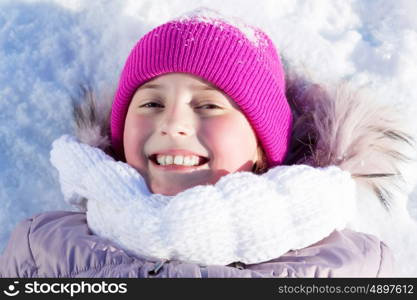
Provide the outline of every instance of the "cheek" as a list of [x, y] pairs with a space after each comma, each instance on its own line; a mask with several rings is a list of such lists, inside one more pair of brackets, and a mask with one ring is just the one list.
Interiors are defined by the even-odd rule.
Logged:
[[146, 161], [144, 151], [144, 146], [148, 133], [150, 126], [149, 122], [145, 119], [134, 116], [130, 116], [128, 115], [125, 122], [124, 134], [123, 138], [124, 150], [127, 163], [137, 168], [142, 168]]
[[248, 122], [243, 115], [233, 115], [211, 120], [209, 124], [206, 124], [204, 132], [206, 136], [207, 147], [212, 151], [212, 155], [214, 158], [214, 167], [220, 169], [225, 169], [232, 172], [239, 170], [251, 170], [253, 163], [254, 155], [256, 152], [257, 146], [256, 135]]

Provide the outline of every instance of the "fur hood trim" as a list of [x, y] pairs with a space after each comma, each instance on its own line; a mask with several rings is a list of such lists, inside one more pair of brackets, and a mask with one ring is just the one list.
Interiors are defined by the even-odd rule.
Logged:
[[[316, 84], [295, 75], [287, 76], [286, 86], [286, 95], [292, 109], [294, 122], [291, 145], [284, 165], [305, 164], [315, 167], [323, 167], [333, 165], [350, 172], [358, 184], [363, 184], [373, 191], [384, 207], [388, 209], [392, 202], [396, 191], [407, 193], [407, 181], [404, 177], [403, 167], [417, 157], [415, 149], [415, 141], [407, 124], [403, 119], [403, 114], [393, 105], [388, 106], [380, 103], [365, 90], [355, 90], [346, 83], [342, 83], [331, 87]], [[82, 87], [80, 99], [73, 100], [73, 114], [75, 122], [75, 134], [79, 141], [101, 149], [111, 156], [115, 157], [111, 147], [109, 135], [110, 114], [113, 95], [107, 94], [98, 98], [91, 88]]]

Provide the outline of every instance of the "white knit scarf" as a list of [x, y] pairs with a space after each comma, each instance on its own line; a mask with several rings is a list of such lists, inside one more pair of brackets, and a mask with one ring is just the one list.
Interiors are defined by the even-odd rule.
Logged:
[[329, 235], [335, 229], [343, 229], [351, 218], [355, 208], [355, 183], [349, 173], [337, 167], [315, 168], [304, 165], [278, 166], [261, 175], [245, 172], [232, 173], [221, 178], [216, 184], [195, 186], [173, 196], [166, 196], [150, 192], [142, 176], [128, 164], [116, 161], [101, 150], [79, 142], [73, 137], [65, 135], [53, 142], [50, 160], [59, 172], [61, 187], [66, 201], [86, 211], [88, 225], [94, 234], [110, 239], [124, 249], [136, 255], [150, 259], [164, 259], [194, 262], [204, 265], [213, 264], [224, 265], [239, 261], [248, 264], [263, 262], [276, 258], [292, 249], [301, 249], [317, 242]]

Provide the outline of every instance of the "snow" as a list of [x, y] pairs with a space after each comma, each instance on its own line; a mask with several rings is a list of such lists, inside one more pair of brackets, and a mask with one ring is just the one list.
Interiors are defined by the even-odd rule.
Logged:
[[[154, 27], [202, 6], [218, 11], [224, 15], [235, 17], [264, 30], [272, 39], [287, 63], [318, 81], [331, 82], [348, 78], [354, 85], [371, 87], [379, 100], [406, 108], [410, 116], [417, 114], [417, 91], [414, 87], [417, 76], [417, 1], [399, 0], [350, 1], [346, 0], [284, 1], [264, 0], [250, 1], [198, 0], [86, 1], [76, 0], [46, 1], [0, 0], [0, 228], [0, 251], [4, 248], [12, 230], [18, 222], [37, 213], [49, 210], [72, 209], [64, 201], [58, 184], [57, 173], [50, 165], [49, 156], [52, 141], [64, 133], [72, 133], [71, 110], [71, 99], [76, 98], [80, 91], [80, 85], [89, 85], [101, 91], [114, 89], [123, 63], [131, 48], [140, 37]], [[399, 267], [399, 275], [417, 277], [417, 256], [414, 252], [417, 241], [417, 190], [413, 188], [417, 181], [417, 172], [410, 168], [410, 173], [416, 177], [411, 183], [410, 194], [389, 214], [375, 213], [359, 226], [382, 237], [393, 250]], [[374, 203], [362, 203], [364, 211], [375, 212]], [[417, 135], [417, 122], [414, 129]]]
[[178, 18], [175, 19], [181, 22], [186, 22], [190, 20], [194, 19], [200, 22], [211, 24], [220, 28], [223, 29], [224, 23], [230, 24], [235, 27], [239, 29], [251, 43], [257, 47], [263, 42], [266, 43], [266, 42], [260, 40], [261, 36], [257, 33], [256, 28], [254, 28], [240, 19], [233, 16], [226, 16], [222, 14], [217, 10], [210, 9], [206, 7], [200, 7], [198, 8], [187, 12]]

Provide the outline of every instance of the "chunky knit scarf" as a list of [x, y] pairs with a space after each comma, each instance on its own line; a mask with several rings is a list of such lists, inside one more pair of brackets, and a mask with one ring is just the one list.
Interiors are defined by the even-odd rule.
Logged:
[[304, 248], [317, 242], [329, 235], [334, 230], [343, 229], [352, 217], [355, 209], [355, 183], [349, 173], [334, 166], [323, 168], [315, 168], [305, 165], [278, 166], [261, 175], [245, 172], [232, 173], [221, 178], [216, 184], [195, 186], [173, 196], [166, 196], [150, 192], [143, 177], [133, 168], [127, 164], [113, 159], [101, 150], [79, 142], [73, 137], [65, 135], [53, 142], [50, 161], [58, 170], [61, 187], [65, 200], [86, 212], [88, 224], [93, 233], [111, 240], [130, 253], [153, 260], [161, 259], [178, 260], [198, 263], [202, 265], [215, 264], [224, 265], [238, 261], [248, 264], [263, 262], [276, 258], [290, 250]]

